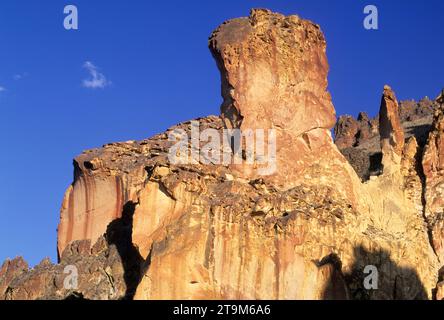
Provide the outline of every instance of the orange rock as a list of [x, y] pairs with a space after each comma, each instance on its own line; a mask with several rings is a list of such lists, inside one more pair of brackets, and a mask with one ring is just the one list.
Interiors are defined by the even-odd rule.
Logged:
[[340, 116], [335, 127], [335, 143], [339, 149], [343, 149], [352, 147], [357, 144], [356, 138], [360, 130], [358, 121], [351, 116]]
[[[333, 143], [330, 132], [335, 120], [335, 114], [327, 88], [328, 65], [325, 53], [325, 40], [318, 26], [296, 16], [287, 17], [264, 10], [253, 10], [248, 18], [235, 19], [225, 23], [213, 33], [209, 43], [222, 75], [222, 92], [224, 99], [221, 117], [210, 116], [196, 121], [202, 129], [213, 129], [218, 135], [225, 128], [276, 130], [277, 146], [276, 155], [277, 171], [269, 176], [260, 175], [258, 164], [223, 165], [202, 163], [172, 164], [167, 157], [173, 143], [167, 139], [172, 132], [181, 130], [189, 134], [193, 125], [188, 121], [150, 139], [111, 144], [84, 153], [76, 159], [75, 181], [68, 191], [62, 208], [59, 232], [59, 252], [70, 252], [73, 240], [88, 240], [92, 243], [103, 234], [115, 236], [111, 248], [128, 247], [135, 256], [136, 267], [129, 268], [124, 258], [125, 273], [142, 271], [142, 278], [135, 295], [137, 299], [325, 299], [363, 298], [382, 299], [420, 299], [431, 297], [431, 289], [436, 287], [437, 262], [429, 243], [423, 219], [405, 191], [404, 178], [398, 169], [398, 176], [382, 175], [362, 185], [354, 171]], [[387, 87], [383, 97], [381, 124], [386, 164], [402, 157], [403, 134], [396, 117], [397, 103], [393, 93]], [[367, 265], [376, 265], [382, 276], [378, 291], [364, 291], [362, 272]], [[406, 147], [406, 171], [414, 164], [415, 140]], [[363, 136], [370, 138], [376, 125], [362, 114], [359, 121], [367, 123], [369, 130], [363, 130]], [[320, 263], [333, 255], [341, 262]], [[187, 152], [196, 147], [186, 143]], [[118, 230], [124, 230], [124, 236], [120, 238]]]
[[231, 166], [232, 169], [249, 178], [264, 178], [286, 189], [302, 183], [316, 183], [320, 180], [331, 181], [330, 186], [335, 186], [356, 204], [356, 190], [359, 180], [354, 171], [333, 143], [330, 131], [334, 126], [336, 118], [330, 94], [327, 90], [327, 77], [329, 69], [326, 54], [326, 42], [323, 34], [318, 25], [294, 15], [286, 16], [263, 9], [253, 9], [249, 17], [230, 20], [224, 23], [214, 31], [209, 41], [209, 45], [221, 73], [223, 102], [221, 109], [224, 122], [227, 128], [238, 128], [242, 131], [253, 129], [276, 129], [276, 171], [269, 176], [263, 177], [258, 170], [250, 165]]
[[120, 218], [125, 204], [134, 199], [139, 184], [143, 183], [146, 173], [142, 165], [130, 171], [118, 165], [122, 158], [116, 163], [113, 152], [129, 152], [134, 143], [124, 143], [120, 145], [108, 145], [102, 150], [92, 150], [81, 155], [75, 159], [75, 179], [73, 183], [67, 190], [61, 207], [60, 220], [58, 231], [58, 251], [60, 255], [69, 243], [76, 240], [89, 240], [93, 243], [106, 232], [107, 226], [114, 220]]
[[425, 214], [427, 218], [432, 235], [434, 248], [441, 262], [444, 263], [444, 219], [443, 215], [444, 211], [444, 127], [444, 114], [442, 109], [436, 111], [432, 130], [429, 135], [428, 141], [424, 151], [422, 162], [423, 169], [426, 181], [425, 197], [426, 203]]
[[404, 131], [400, 121], [399, 112], [399, 106], [395, 94], [391, 88], [387, 84], [384, 88], [379, 115], [379, 127], [381, 143], [381, 147], [383, 155], [384, 166], [388, 164], [387, 162], [400, 162], [397, 158], [401, 157], [404, 147], [404, 139], [405, 141]]

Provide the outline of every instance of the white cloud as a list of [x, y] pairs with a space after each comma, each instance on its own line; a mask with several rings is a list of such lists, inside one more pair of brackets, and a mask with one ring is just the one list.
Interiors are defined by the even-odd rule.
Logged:
[[6, 91], [6, 88], [2, 86], [0, 86], [0, 92], [2, 92]]
[[27, 74], [29, 73], [23, 72], [25, 73], [15, 74], [13, 77], [14, 80], [16, 81], [21, 80], [29, 75]]
[[90, 74], [90, 78], [88, 79], [84, 79], [82, 83], [83, 86], [87, 88], [95, 89], [99, 88], [102, 89], [110, 85], [111, 83], [112, 82], [108, 81], [104, 74], [100, 73], [98, 67], [95, 66], [92, 62], [88, 61], [86, 61], [83, 66], [89, 73]]

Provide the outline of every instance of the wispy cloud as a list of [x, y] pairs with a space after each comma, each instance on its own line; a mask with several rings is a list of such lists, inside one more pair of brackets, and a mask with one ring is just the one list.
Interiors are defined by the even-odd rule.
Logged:
[[6, 88], [2, 86], [0, 86], [0, 92], [2, 92], [6, 91]]
[[28, 74], [27, 72], [23, 72], [25, 73], [20, 73], [13, 75], [13, 80], [17, 81], [21, 80], [29, 75]]
[[92, 62], [88, 61], [86, 61], [83, 66], [89, 73], [91, 78], [87, 79], [83, 79], [82, 85], [86, 88], [95, 89], [99, 88], [102, 89], [110, 85], [111, 83], [105, 76], [103, 73], [99, 72], [99, 71], [98, 67], [93, 64]]

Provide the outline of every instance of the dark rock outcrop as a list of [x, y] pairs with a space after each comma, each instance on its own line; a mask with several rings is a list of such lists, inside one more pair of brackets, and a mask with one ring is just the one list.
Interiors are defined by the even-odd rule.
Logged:
[[[364, 181], [368, 180], [372, 176], [378, 176], [382, 171], [382, 151], [380, 142], [379, 127], [379, 114], [373, 118], [369, 118], [367, 114], [360, 112], [357, 118], [350, 116], [340, 116], [335, 126], [335, 143], [353, 167], [360, 178]], [[419, 153], [424, 148], [430, 131], [432, 129], [433, 115], [438, 106], [437, 102], [433, 101], [426, 97], [417, 102], [413, 100], [407, 100], [399, 102], [398, 114], [401, 126], [404, 132], [405, 138], [415, 137], [419, 148]], [[400, 148], [397, 151], [399, 154]]]
[[93, 247], [89, 240], [76, 241], [69, 244], [62, 254], [60, 263], [55, 265], [46, 259], [30, 270], [21, 257], [4, 263], [0, 272], [0, 300], [53, 300], [76, 299], [107, 300], [125, 299], [127, 295], [127, 285], [125, 281], [125, 272], [122, 261], [116, 246], [107, 244], [105, 238], [101, 237]]

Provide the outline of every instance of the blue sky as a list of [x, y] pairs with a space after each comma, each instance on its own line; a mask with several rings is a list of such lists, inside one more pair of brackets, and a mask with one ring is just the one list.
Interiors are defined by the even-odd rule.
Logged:
[[[326, 34], [330, 66], [329, 87], [338, 114], [355, 114], [364, 109], [374, 116], [379, 108], [380, 95], [384, 84], [390, 84], [400, 99], [418, 99], [426, 95], [435, 97], [444, 85], [444, 43], [442, 39], [444, 28], [444, 2], [440, 0], [378, 1], [345, 0], [201, 1], [127, 1], [83, 0], [70, 2], [62, 0], [1, 0], [0, 5], [0, 126], [1, 147], [0, 168], [0, 261], [21, 254], [33, 265], [46, 256], [56, 259], [56, 230], [64, 191], [72, 181], [72, 159], [84, 150], [111, 142], [146, 138], [182, 121], [211, 114], [218, 114], [221, 101], [219, 74], [207, 47], [207, 39], [213, 29], [227, 19], [248, 15], [250, 8], [264, 7], [286, 14], [297, 14], [318, 23]], [[63, 28], [63, 7], [74, 3], [79, 9], [79, 31], [68, 31]], [[369, 3], [379, 8], [379, 31], [369, 31], [363, 28], [363, 9]], [[103, 80], [103, 88], [89, 88], [82, 85], [94, 69], [99, 80]]]

